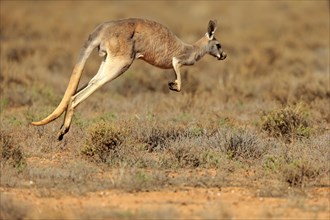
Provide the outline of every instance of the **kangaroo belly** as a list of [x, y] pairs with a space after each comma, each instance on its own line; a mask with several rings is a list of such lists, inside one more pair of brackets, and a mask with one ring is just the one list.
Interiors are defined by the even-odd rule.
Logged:
[[138, 57], [143, 60], [152, 65], [160, 68], [167, 69], [172, 68], [172, 59], [174, 55], [175, 51], [171, 47], [170, 43], [165, 41], [161, 42], [158, 37], [154, 38], [149, 37], [151, 36], [145, 36], [147, 37], [143, 38], [135, 43], [135, 46], [138, 50]]
[[172, 58], [162, 57], [154, 56], [156, 55], [146, 53], [146, 54], [139, 58], [150, 64], [159, 68], [165, 69], [169, 69], [173, 68], [172, 63]]

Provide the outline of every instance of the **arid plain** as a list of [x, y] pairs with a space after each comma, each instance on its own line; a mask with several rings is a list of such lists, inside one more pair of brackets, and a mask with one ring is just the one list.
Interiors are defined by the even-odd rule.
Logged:
[[[329, 1], [323, 1], [88, 1], [1, 1], [0, 32], [1, 55], [0, 70], [0, 111], [1, 115], [0, 142], [1, 162], [0, 219], [249, 219], [284, 219], [329, 219], [330, 130], [329, 45]], [[46, 126], [34, 127], [31, 122], [44, 118], [56, 107], [62, 98], [81, 47], [94, 27], [104, 21], [138, 16], [157, 21], [167, 26], [185, 42], [192, 43], [204, 35], [210, 19], [218, 19], [217, 37], [229, 57], [221, 62], [208, 55], [194, 66], [182, 68], [182, 89], [180, 93], [170, 91], [167, 84], [174, 78], [173, 71], [158, 69], [140, 60], [136, 61], [124, 75], [98, 90], [77, 108], [70, 131], [60, 143], [56, 138], [64, 116]], [[80, 85], [86, 84], [96, 72], [101, 62], [96, 50], [87, 63]]]

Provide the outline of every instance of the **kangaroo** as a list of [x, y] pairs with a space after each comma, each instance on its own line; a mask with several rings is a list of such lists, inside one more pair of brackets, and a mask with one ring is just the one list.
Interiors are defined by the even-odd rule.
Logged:
[[[174, 69], [175, 77], [175, 81], [168, 83], [169, 89], [177, 92], [181, 92], [181, 82], [180, 67], [184, 65], [193, 65], [206, 54], [210, 54], [220, 60], [224, 60], [227, 56], [220, 44], [215, 37], [215, 33], [217, 26], [217, 20], [209, 20], [207, 31], [203, 37], [193, 44], [187, 44], [182, 41], [172, 32], [166, 27], [154, 21], [143, 19], [134, 18], [124, 19], [105, 22], [96, 27], [82, 47], [78, 60], [74, 67], [68, 86], [60, 103], [54, 111], [43, 120], [36, 122], [32, 122], [32, 125], [38, 126], [47, 124], [61, 116], [65, 112], [65, 117], [58, 136], [58, 140], [62, 140], [64, 136], [69, 130], [74, 110], [78, 105], [104, 84], [115, 79], [125, 72], [131, 65], [135, 59], [141, 59], [154, 66], [165, 69]], [[86, 62], [91, 53], [97, 46], [99, 55], [103, 59], [96, 75], [91, 79], [87, 85], [78, 91], [77, 88]]]

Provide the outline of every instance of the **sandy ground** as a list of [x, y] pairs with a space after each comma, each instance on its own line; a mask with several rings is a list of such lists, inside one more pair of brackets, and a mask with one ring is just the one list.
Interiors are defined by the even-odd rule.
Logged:
[[[29, 209], [26, 217], [32, 216], [43, 219], [50, 218], [76, 218], [80, 216], [83, 218], [89, 217], [122, 218], [129, 218], [133, 215], [143, 218], [164, 218], [201, 219], [227, 218], [238, 219], [274, 218], [303, 219], [329, 219], [329, 188], [312, 188], [305, 191], [306, 195], [303, 200], [299, 197], [285, 198], [275, 198], [259, 197], [258, 192], [250, 188], [231, 187], [217, 188], [187, 188], [169, 189], [153, 192], [143, 192], [131, 193], [114, 190], [96, 192], [88, 194], [84, 196], [72, 196], [64, 195], [59, 192], [51, 192], [51, 197], [43, 197], [32, 188], [28, 189], [8, 189], [0, 188], [2, 197], [11, 197], [15, 203], [21, 204]], [[86, 216], [87, 210], [90, 216]]]

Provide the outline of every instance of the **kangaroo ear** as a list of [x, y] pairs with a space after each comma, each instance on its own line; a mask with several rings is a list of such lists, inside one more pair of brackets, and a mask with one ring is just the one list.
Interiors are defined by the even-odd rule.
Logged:
[[214, 36], [217, 26], [217, 20], [210, 20], [208, 24], [208, 28], [207, 35], [209, 39], [210, 40], [211, 40], [215, 37]]

